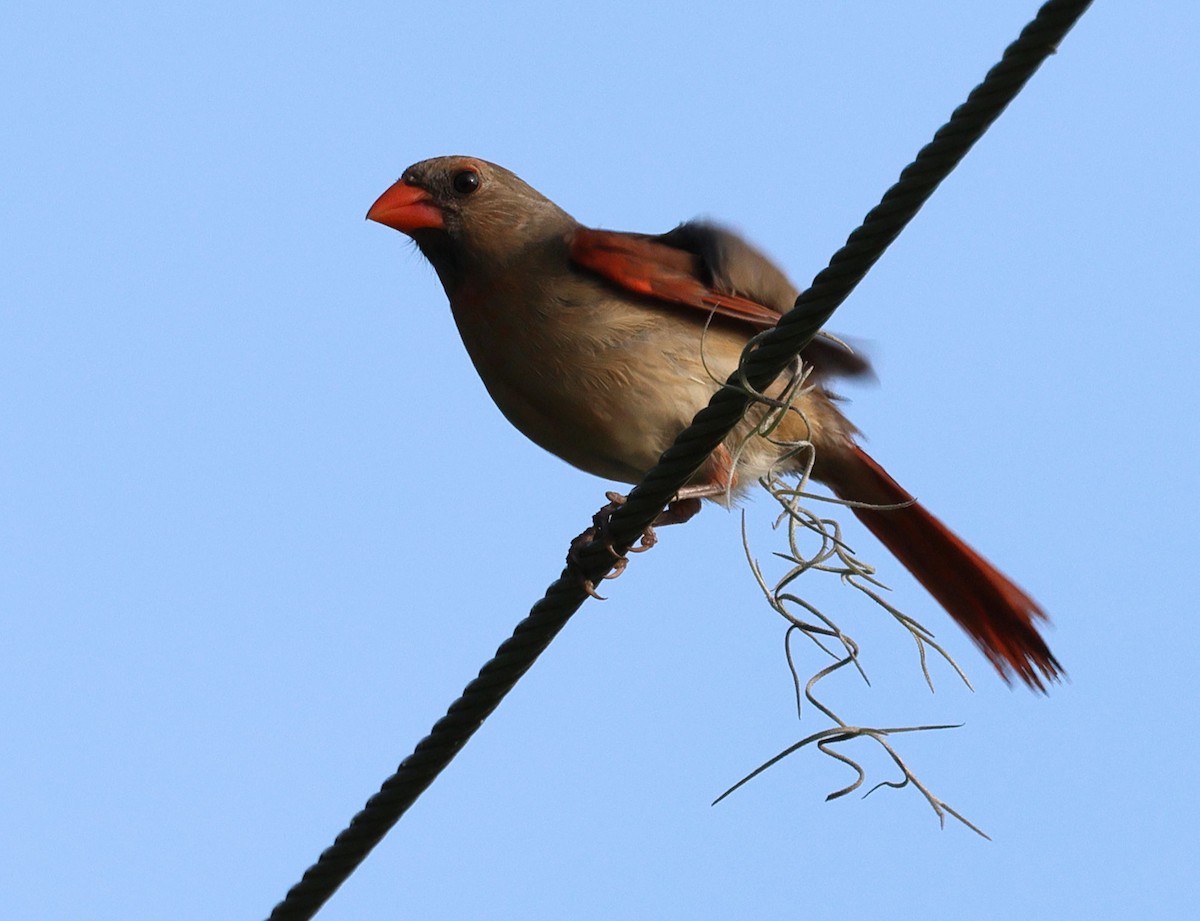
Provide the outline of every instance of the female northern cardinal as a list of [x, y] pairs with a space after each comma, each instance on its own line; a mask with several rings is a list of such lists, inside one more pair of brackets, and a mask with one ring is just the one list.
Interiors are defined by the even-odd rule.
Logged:
[[[465, 346], [487, 389], [504, 415], [534, 442], [577, 467], [602, 477], [636, 484], [734, 369], [750, 336], [774, 324], [798, 296], [794, 286], [766, 257], [730, 231], [695, 221], [658, 236], [588, 229], [505, 168], [474, 158], [453, 155], [413, 164], [372, 206], [366, 217], [408, 234], [438, 272]], [[869, 366], [829, 338], [818, 338], [802, 353], [817, 385], [801, 394], [771, 439], [754, 437], [737, 453], [755, 423], [746, 420], [713, 455], [683, 494], [718, 499], [777, 465], [801, 467], [778, 442], [810, 440], [816, 451], [812, 475], [844, 500], [894, 508], [852, 507], [854, 512], [964, 628], [1007, 681], [1010, 670], [1032, 687], [1044, 690], [1043, 678], [1057, 679], [1061, 667], [1033, 625], [1046, 616], [1036, 603], [921, 506], [854, 442], [855, 427], [841, 414], [822, 382], [832, 376], [865, 373]]]

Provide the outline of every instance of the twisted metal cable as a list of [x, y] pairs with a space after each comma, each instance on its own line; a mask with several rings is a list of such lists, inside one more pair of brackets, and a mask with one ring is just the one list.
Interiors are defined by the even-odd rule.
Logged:
[[893, 185], [774, 328], [754, 338], [740, 372], [726, 383], [611, 516], [605, 541], [594, 541], [577, 550], [573, 568], [565, 569], [434, 727], [273, 910], [269, 921], [303, 921], [310, 920], [460, 750], [588, 597], [582, 581], [597, 583], [616, 565], [611, 548], [626, 551], [739, 421], [751, 400], [746, 390], [762, 392], [784, 370], [848, 296], [939, 185], [1012, 100], [1089, 6], [1092, 0], [1048, 0], [985, 77]]

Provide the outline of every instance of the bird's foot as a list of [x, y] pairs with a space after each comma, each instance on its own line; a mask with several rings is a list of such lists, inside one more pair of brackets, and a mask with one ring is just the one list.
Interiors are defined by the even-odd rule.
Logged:
[[[626, 496], [610, 490], [606, 495], [608, 503], [596, 512], [593, 517], [591, 526], [572, 540], [567, 556], [568, 566], [579, 572], [581, 568], [580, 555], [584, 548], [597, 541], [609, 551], [615, 560], [613, 570], [602, 578], [613, 579], [620, 575], [628, 564], [627, 557], [615, 549], [610, 536], [610, 523], [612, 514], [626, 502]], [[595, 584], [592, 580], [581, 577], [582, 586], [588, 595], [598, 600], [607, 600], [597, 593]], [[654, 539], [652, 535], [650, 544], [646, 545], [646, 536], [643, 535], [639, 547], [629, 549], [639, 552], [652, 546]]]
[[[572, 540], [567, 557], [567, 564], [578, 572], [580, 568], [580, 554], [584, 548], [594, 542], [599, 541], [612, 555], [615, 561], [613, 570], [602, 579], [615, 579], [622, 573], [628, 564], [628, 558], [616, 549], [611, 539], [610, 528], [611, 516], [628, 501], [625, 495], [609, 490], [605, 497], [610, 501], [593, 516], [593, 525]], [[657, 543], [656, 527], [684, 523], [700, 511], [700, 499], [693, 497], [674, 499], [644, 531], [635, 545], [628, 548], [626, 552], [640, 553], [650, 549]], [[588, 595], [599, 600], [607, 600], [596, 592], [595, 582], [584, 577], [582, 584]]]

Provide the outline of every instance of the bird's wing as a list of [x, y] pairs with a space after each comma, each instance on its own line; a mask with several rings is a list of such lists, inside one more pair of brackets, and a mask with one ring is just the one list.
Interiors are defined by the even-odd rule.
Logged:
[[703, 280], [704, 268], [701, 258], [692, 252], [659, 242], [652, 236], [586, 228], [580, 228], [574, 233], [570, 246], [570, 257], [575, 264], [630, 292], [672, 304], [691, 308], [742, 322], [759, 331], [775, 326], [780, 315], [777, 311], [744, 297], [720, 293]]

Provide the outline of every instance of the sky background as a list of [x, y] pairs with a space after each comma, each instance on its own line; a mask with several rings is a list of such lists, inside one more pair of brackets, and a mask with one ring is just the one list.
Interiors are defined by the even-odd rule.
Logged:
[[[0, 32], [0, 674], [0, 916], [15, 919], [262, 918], [423, 735], [559, 571], [565, 551], [610, 488], [528, 444], [493, 408], [462, 349], [435, 275], [402, 236], [362, 219], [370, 203], [414, 160], [464, 152], [505, 164], [587, 224], [653, 232], [702, 214], [741, 228], [804, 285], [1035, 11], [1035, 3], [464, 3], [9, 4]], [[944, 829], [913, 789], [823, 801], [853, 775], [812, 750], [794, 756], [715, 808], [709, 801], [765, 758], [825, 724], [810, 708], [797, 723], [779, 619], [763, 604], [742, 556], [738, 516], [713, 507], [663, 539], [577, 616], [465, 750], [326, 907], [320, 918], [1192, 918], [1197, 885], [1197, 511], [1196, 340], [1200, 5], [1098, 3], [833, 319], [830, 327], [866, 343], [881, 384], [849, 388], [850, 414], [893, 475], [1043, 603], [1054, 619], [1049, 642], [1071, 677], [1046, 698], [1007, 688], [938, 607], [855, 522], [847, 537], [973, 676], [973, 694], [935, 665], [936, 696], [924, 689], [910, 640], [868, 603], [820, 576], [798, 586], [860, 641], [873, 688], [840, 676], [825, 692], [847, 718], [876, 725], [961, 721], [964, 729], [897, 740], [920, 779], [994, 837], [990, 844], [953, 822]], [[763, 560], [782, 545], [764, 497], [747, 503], [749, 539]], [[859, 745], [871, 782], [891, 777], [878, 755]]]

